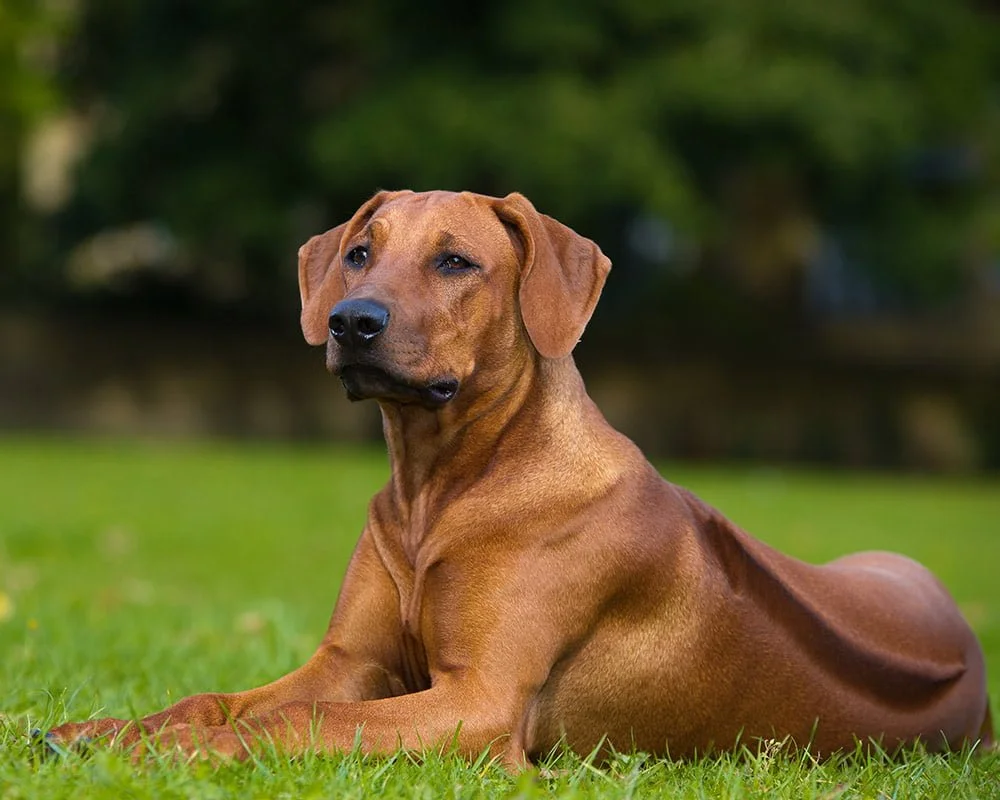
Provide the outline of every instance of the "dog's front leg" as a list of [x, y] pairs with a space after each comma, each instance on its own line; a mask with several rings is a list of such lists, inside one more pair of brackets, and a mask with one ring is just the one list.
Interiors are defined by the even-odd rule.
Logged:
[[293, 702], [265, 715], [247, 718], [233, 724], [205, 729], [184, 725], [163, 729], [159, 742], [161, 750], [179, 752], [186, 757], [244, 758], [252, 752], [274, 750], [290, 756], [313, 752], [328, 754], [346, 752], [358, 745], [365, 754], [390, 754], [402, 748], [410, 751], [451, 750], [473, 758], [488, 749], [508, 766], [519, 767], [525, 764], [524, 744], [519, 730], [526, 703], [523, 698], [509, 697], [470, 681], [447, 681], [427, 690], [403, 696], [356, 702]]
[[147, 735], [153, 736], [168, 726], [187, 725], [195, 729], [224, 727], [234, 720], [263, 716], [291, 703], [342, 702], [358, 701], [398, 694], [405, 690], [398, 676], [398, 644], [401, 634], [396, 589], [381, 563], [366, 532], [360, 540], [347, 571], [339, 600], [323, 643], [305, 665], [270, 684], [243, 692], [198, 694], [183, 699], [166, 709], [137, 721], [109, 718], [60, 725], [48, 734], [48, 741], [55, 746], [70, 747], [82, 741], [99, 741], [130, 747]]
[[184, 698], [168, 708], [137, 721], [112, 718], [103, 718], [80, 723], [67, 723], [56, 728], [49, 734], [49, 741], [64, 746], [85, 742], [104, 742], [130, 748], [144, 737], [155, 737], [165, 728], [183, 725], [193, 730], [227, 726], [233, 721], [266, 714], [295, 701], [310, 702], [360, 699], [386, 696], [397, 690], [386, 670], [373, 664], [360, 662], [341, 649], [324, 644], [303, 666], [267, 685], [246, 691], [231, 693], [203, 693]]

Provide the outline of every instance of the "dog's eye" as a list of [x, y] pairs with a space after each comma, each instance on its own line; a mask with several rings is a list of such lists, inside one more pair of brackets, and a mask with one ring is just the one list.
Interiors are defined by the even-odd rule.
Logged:
[[350, 250], [345, 257], [345, 262], [350, 266], [356, 268], [364, 267], [368, 258], [368, 249], [363, 246], [357, 246]]
[[444, 271], [461, 271], [471, 269], [474, 265], [462, 256], [455, 254], [448, 254], [441, 259], [440, 266]]

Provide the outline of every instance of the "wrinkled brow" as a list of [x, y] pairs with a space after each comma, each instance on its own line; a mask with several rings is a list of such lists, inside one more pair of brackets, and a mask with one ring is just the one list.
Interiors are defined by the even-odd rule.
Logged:
[[388, 237], [390, 225], [385, 219], [378, 218], [369, 221], [365, 229], [365, 233], [370, 242], [379, 245], [383, 244]]
[[475, 247], [473, 243], [465, 237], [448, 231], [440, 231], [435, 241], [435, 245], [439, 251], [455, 251], [466, 254], [471, 254], [475, 251]]

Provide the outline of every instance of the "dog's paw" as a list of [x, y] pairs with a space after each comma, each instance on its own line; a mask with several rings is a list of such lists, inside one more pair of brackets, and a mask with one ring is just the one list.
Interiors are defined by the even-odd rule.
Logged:
[[[35, 754], [44, 759], [62, 757], [68, 755], [70, 751], [52, 731], [47, 732], [37, 728], [31, 730], [29, 734], [30, 745]], [[85, 749], [88, 743], [84, 738], [79, 745]]]
[[87, 752], [94, 746], [127, 744], [124, 740], [136, 727], [131, 721], [110, 718], [106, 718], [80, 723], [65, 723], [47, 732], [37, 730], [32, 732], [32, 737], [45, 754], [63, 756], [71, 752]]
[[181, 761], [195, 761], [202, 760], [217, 764], [229, 761], [242, 761], [251, 754], [244, 739], [229, 726], [209, 727], [178, 723], [144, 737], [131, 747], [131, 756], [133, 761], [140, 762], [150, 757], [159, 757], [174, 758]]

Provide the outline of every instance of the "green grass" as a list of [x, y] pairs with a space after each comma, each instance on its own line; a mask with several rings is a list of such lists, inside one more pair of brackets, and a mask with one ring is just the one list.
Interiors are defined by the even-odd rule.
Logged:
[[[221, 767], [150, 762], [137, 770], [116, 752], [41, 761], [27, 742], [26, 731], [92, 715], [144, 715], [194, 691], [243, 689], [270, 680], [303, 662], [321, 637], [349, 555], [363, 521], [368, 499], [388, 474], [384, 454], [373, 448], [71, 441], [28, 437], [0, 439], [0, 788], [0, 798], [119, 797], [473, 797], [486, 796], [633, 797], [1000, 797], [1000, 755], [932, 757], [917, 753], [898, 761], [853, 755], [816, 766], [806, 757], [772, 750], [679, 764], [631, 753], [601, 765], [563, 754], [544, 771], [511, 776], [489, 763], [470, 764], [449, 756], [367, 759], [359, 755], [286, 761], [272, 755], [253, 763]], [[671, 466], [664, 473], [697, 492], [750, 532], [799, 557], [818, 562], [855, 549], [882, 548], [903, 551], [931, 566], [951, 589], [985, 643], [993, 698], [1000, 697], [1000, 481]]]

